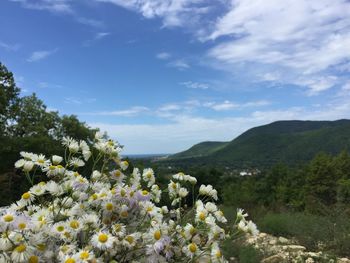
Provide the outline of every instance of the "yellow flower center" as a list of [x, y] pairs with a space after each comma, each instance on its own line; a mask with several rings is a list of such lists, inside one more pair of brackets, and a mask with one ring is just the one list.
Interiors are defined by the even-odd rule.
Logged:
[[114, 210], [113, 209], [113, 204], [111, 203], [107, 203], [106, 206], [105, 206], [108, 211]]
[[44, 251], [46, 247], [46, 245], [44, 244], [39, 244], [38, 243], [37, 248], [39, 251]]
[[172, 186], [173, 189], [176, 189], [177, 187], [176, 183], [173, 182], [171, 186]]
[[120, 177], [121, 176], [121, 172], [118, 170], [116, 170], [115, 175], [116, 177]]
[[118, 232], [120, 231], [122, 227], [121, 226], [120, 224], [115, 224], [114, 227], [115, 231]]
[[59, 169], [62, 169], [64, 167], [61, 165], [57, 165], [58, 170]]
[[153, 210], [154, 209], [150, 206], [148, 207], [147, 208], [147, 212], [152, 212]]
[[80, 254], [80, 259], [88, 259], [90, 255], [88, 251], [82, 251]]
[[7, 222], [12, 222], [14, 218], [13, 216], [8, 214], [8, 215], [3, 216], [4, 221]]
[[70, 227], [74, 229], [77, 229], [79, 226], [80, 225], [78, 221], [76, 220], [74, 220], [70, 222]]
[[64, 262], [67, 263], [75, 263], [76, 262], [73, 258], [69, 258]]
[[76, 178], [77, 176], [78, 178], [79, 174], [78, 172], [74, 172], [73, 174]]
[[197, 249], [197, 245], [193, 243], [191, 243], [188, 248], [190, 249], [188, 250], [192, 253], [195, 253]]
[[22, 199], [28, 200], [31, 196], [29, 192], [27, 192], [22, 195]]
[[26, 247], [27, 249], [26, 245], [22, 244], [18, 246], [15, 248], [15, 251], [19, 253], [24, 253], [22, 252], [26, 251]]
[[133, 197], [134, 195], [134, 191], [131, 191], [129, 195], [131, 196], [129, 197]]
[[57, 226], [56, 229], [59, 233], [60, 232], [64, 231], [64, 226]]
[[222, 254], [220, 250], [217, 250], [216, 254], [215, 254], [217, 258], [221, 258]]
[[156, 230], [154, 233], [154, 237], [157, 241], [158, 240], [161, 238], [161, 234], [160, 230]]
[[39, 185], [41, 186], [45, 186], [47, 184], [44, 182], [40, 182]]
[[43, 164], [44, 164], [44, 160], [40, 159], [39, 158], [38, 163]]
[[143, 190], [142, 193], [145, 197], [146, 196], [150, 193], [146, 190]]
[[151, 179], [152, 175], [152, 173], [148, 172], [146, 175], [148, 179]]
[[128, 216], [128, 212], [126, 211], [122, 211], [121, 214], [121, 216], [125, 218], [126, 217]]
[[91, 196], [93, 200], [96, 200], [98, 197], [99, 196], [95, 193]]
[[189, 232], [190, 232], [191, 235], [194, 235], [196, 233], [196, 229], [193, 227], [191, 227]]
[[38, 263], [39, 262], [39, 258], [36, 256], [35, 255], [31, 256], [28, 260], [28, 263]]
[[128, 235], [125, 239], [129, 242], [129, 244], [133, 243], [134, 239], [133, 237], [129, 235], [129, 237]]
[[18, 224], [18, 228], [22, 230], [26, 228], [26, 224], [22, 222], [23, 223], [20, 223]]
[[50, 165], [49, 167], [49, 171], [50, 170], [52, 171], [56, 169], [56, 166], [52, 165]]
[[203, 221], [204, 221], [206, 217], [204, 213], [202, 212], [199, 213], [199, 219]]
[[98, 237], [98, 241], [102, 243], [103, 243], [107, 242], [108, 238], [108, 235], [106, 234], [100, 234]]
[[126, 194], [126, 193], [125, 189], [122, 189], [120, 190], [120, 194], [123, 198]]
[[66, 238], [71, 238], [71, 234], [69, 232], [65, 232], [64, 235]]

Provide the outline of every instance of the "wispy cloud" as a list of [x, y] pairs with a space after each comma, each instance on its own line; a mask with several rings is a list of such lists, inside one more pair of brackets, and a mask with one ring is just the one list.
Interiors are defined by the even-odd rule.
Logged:
[[157, 54], [156, 53], [156, 58], [162, 60], [166, 60], [170, 58], [171, 56], [171, 54], [167, 52], [161, 52]]
[[73, 97], [68, 97], [64, 98], [64, 103], [68, 104], [72, 104], [79, 105], [87, 103], [93, 103], [97, 101], [97, 99], [95, 98], [78, 98], [80, 99]]
[[93, 27], [100, 28], [104, 27], [104, 22], [99, 20], [83, 17], [76, 17], [76, 21], [81, 24]]
[[190, 65], [183, 59], [179, 59], [168, 63], [167, 65], [170, 67], [173, 67], [178, 69], [179, 70], [185, 70], [190, 68]]
[[20, 50], [18, 49], [22, 46], [21, 45], [16, 43], [17, 44], [9, 44], [2, 41], [0, 41], [0, 47], [3, 48], [8, 51], [15, 51]]
[[210, 8], [208, 1], [202, 0], [180, 0], [176, 1], [170, 0], [134, 0], [130, 1], [120, 0], [94, 0], [98, 2], [102, 2], [111, 3], [120, 6], [127, 9], [135, 11], [142, 14], [146, 18], [161, 18], [163, 22], [163, 27], [171, 27], [195, 24], [199, 23], [202, 14], [207, 13]]
[[[315, 94], [332, 87], [332, 81], [324, 80], [320, 81], [320, 76], [327, 75], [327, 71], [350, 60], [350, 2], [343, 0], [327, 0], [319, 1], [289, 0], [283, 1], [275, 0], [261, 1], [237, 0], [231, 2], [227, 12], [217, 20], [213, 30], [205, 31], [201, 40], [215, 40], [218, 44], [208, 51], [208, 55], [216, 60], [229, 70], [233, 68], [227, 65], [235, 65], [242, 63], [256, 65], [254, 67], [282, 69], [288, 73], [279, 77], [278, 81], [298, 85], [300, 83], [294, 81], [296, 76], [303, 76], [311, 81], [307, 87], [311, 89], [311, 93]], [[273, 81], [275, 76], [265, 74], [265, 79]]]
[[195, 89], [204, 89], [204, 90], [209, 88], [209, 84], [205, 83], [195, 82], [191, 81], [187, 81], [185, 82], [181, 82], [180, 84], [188, 88]]
[[40, 10], [47, 10], [51, 12], [58, 13], [72, 13], [73, 11], [70, 4], [71, 0], [10, 0], [14, 2], [19, 2], [24, 8]]
[[231, 110], [236, 109], [253, 108], [266, 106], [271, 104], [272, 103], [266, 100], [250, 101], [242, 103], [233, 102], [228, 100], [226, 100], [222, 102], [209, 102], [203, 103], [204, 108], [205, 107], [210, 108], [216, 111], [227, 111]]
[[135, 106], [127, 109], [112, 111], [100, 111], [96, 112], [84, 113], [82, 115], [101, 116], [113, 116], [128, 117], [132, 117], [148, 112], [150, 109], [146, 107], [142, 106]]
[[41, 60], [42, 60], [53, 54], [59, 50], [56, 48], [57, 49], [49, 50], [34, 51], [27, 60], [27, 62], [35, 62]]
[[84, 41], [83, 46], [86, 46], [87, 47], [92, 45], [98, 41], [103, 39], [111, 34], [110, 32], [99, 32], [94, 35], [93, 39], [88, 40]]

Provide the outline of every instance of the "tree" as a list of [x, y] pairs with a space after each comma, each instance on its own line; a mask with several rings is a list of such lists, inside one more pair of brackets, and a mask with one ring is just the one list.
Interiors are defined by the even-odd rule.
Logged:
[[20, 89], [16, 86], [14, 78], [12, 73], [0, 62], [0, 129], [1, 135], [6, 135], [7, 131], [6, 129], [7, 125], [14, 117], [18, 108], [19, 99], [19, 95]]
[[9, 128], [11, 135], [17, 137], [40, 136], [50, 136], [50, 133], [54, 131], [58, 127], [60, 119], [57, 112], [47, 112], [47, 108], [43, 101], [38, 98], [35, 93], [31, 95], [21, 98], [19, 102], [19, 105], [16, 116], [14, 118], [14, 122]]

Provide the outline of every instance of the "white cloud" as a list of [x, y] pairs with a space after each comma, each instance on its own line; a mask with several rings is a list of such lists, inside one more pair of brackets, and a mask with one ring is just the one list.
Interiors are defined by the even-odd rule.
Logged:
[[111, 34], [110, 32], [99, 32], [94, 35], [93, 39], [87, 40], [83, 42], [83, 46], [88, 47], [92, 45], [98, 41], [102, 40], [103, 39]]
[[9, 44], [2, 41], [0, 41], [0, 47], [3, 48], [8, 51], [16, 51], [20, 49], [18, 48], [22, 47], [18, 44]]
[[12, 0], [10, 1], [22, 3], [21, 4], [22, 6], [29, 9], [44, 10], [46, 10], [57, 13], [72, 13], [73, 11], [70, 4], [70, 0]]
[[221, 103], [207, 104], [209, 107], [216, 111], [225, 111], [234, 109], [239, 107], [239, 104], [234, 103], [226, 100], [227, 101], [225, 101]]
[[190, 68], [190, 66], [186, 61], [182, 59], [178, 59], [178, 60], [173, 61], [167, 64], [168, 66], [177, 68], [179, 70], [185, 70], [189, 68]]
[[73, 104], [78, 105], [82, 104], [82, 101], [79, 99], [78, 99], [71, 97], [67, 97], [64, 99], [64, 103], [69, 104]]
[[198, 22], [202, 14], [207, 13], [210, 8], [205, 0], [139, 0], [131, 0], [127, 1], [123, 0], [94, 0], [100, 2], [108, 2], [122, 7], [131, 10], [141, 13], [144, 17], [149, 19], [154, 18], [161, 18], [163, 22], [163, 27], [170, 27], [188, 25]]
[[27, 62], [35, 62], [44, 59], [58, 51], [57, 47], [56, 49], [52, 50], [47, 50], [37, 51], [33, 52], [27, 60]]
[[156, 58], [158, 59], [165, 60], [169, 59], [171, 56], [171, 54], [167, 52], [161, 52], [157, 54], [156, 53]]
[[209, 88], [209, 84], [205, 83], [195, 82], [189, 81], [185, 81], [187, 82], [181, 82], [180, 84], [188, 88], [195, 89], [207, 89]]
[[114, 111], [102, 111], [89, 113], [81, 114], [83, 115], [102, 116], [113, 116], [128, 117], [132, 117], [145, 113], [149, 111], [149, 108], [142, 106], [134, 106], [132, 107], [127, 109]]
[[259, 107], [266, 106], [271, 104], [272, 103], [266, 100], [250, 101], [243, 103], [237, 103], [227, 100], [219, 103], [217, 102], [209, 102], [203, 103], [203, 106], [209, 108], [210, 108], [216, 111], [227, 111], [235, 109], [239, 109]]
[[[231, 2], [228, 12], [217, 20], [213, 29], [208, 37], [202, 36], [203, 40], [214, 40], [218, 43], [208, 52], [209, 56], [220, 62], [233, 65], [239, 63], [250, 63], [256, 66], [281, 68], [293, 75], [304, 75], [312, 81], [310, 88], [313, 94], [332, 87], [330, 81], [322, 80], [320, 84], [315, 84], [325, 72], [333, 67], [344, 63], [350, 59], [350, 2], [345, 0], [312, 0], [308, 1], [302, 0], [258, 0], [254, 1], [246, 0], [236, 0]], [[291, 77], [281, 76], [281, 81], [298, 85]], [[276, 76], [266, 74], [264, 79], [274, 81]], [[225, 39], [220, 38], [225, 35]]]
[[98, 20], [84, 17], [77, 17], [76, 20], [78, 22], [84, 25], [85, 25], [98, 28], [104, 27], [104, 25], [103, 21]]

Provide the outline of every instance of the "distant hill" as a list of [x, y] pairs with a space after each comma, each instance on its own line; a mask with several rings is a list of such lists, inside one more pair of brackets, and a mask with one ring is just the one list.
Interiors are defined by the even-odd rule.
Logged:
[[266, 167], [281, 162], [289, 164], [298, 164], [310, 160], [319, 152], [325, 152], [331, 154], [336, 154], [345, 149], [350, 150], [350, 120], [324, 121], [279, 121], [250, 129], [231, 141], [229, 142], [203, 142], [195, 145], [186, 151], [169, 156], [166, 161], [169, 162], [185, 162], [190, 161], [197, 164], [222, 164], [239, 167]]
[[187, 158], [200, 157], [207, 156], [213, 154], [217, 151], [220, 150], [229, 144], [229, 142], [222, 142], [209, 141], [205, 142], [202, 142], [197, 144], [193, 146], [189, 149], [183, 152], [178, 153], [171, 156], [171, 158]]

